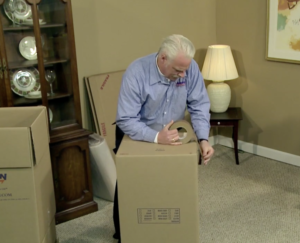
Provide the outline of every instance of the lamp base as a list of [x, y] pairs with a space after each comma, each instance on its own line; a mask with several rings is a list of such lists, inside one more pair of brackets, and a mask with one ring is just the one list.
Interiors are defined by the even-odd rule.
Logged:
[[212, 112], [219, 113], [225, 112], [228, 108], [230, 102], [231, 96], [231, 91], [229, 85], [223, 82], [212, 82], [207, 86], [207, 90], [211, 105], [210, 109]]

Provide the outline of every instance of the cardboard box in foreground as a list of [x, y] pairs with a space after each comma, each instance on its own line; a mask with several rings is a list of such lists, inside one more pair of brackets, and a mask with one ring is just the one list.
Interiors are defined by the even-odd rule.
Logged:
[[123, 140], [116, 156], [120, 218], [121, 233], [122, 243], [181, 243], [185, 242], [192, 243], [199, 243], [199, 221], [198, 198], [198, 144], [194, 142], [178, 146], [163, 145], [151, 143], [135, 141], [131, 140], [128, 136], [124, 136]]
[[0, 228], [1, 242], [14, 243], [52, 243], [56, 241], [55, 220], [55, 201], [52, 174], [49, 147], [48, 119], [45, 107], [38, 107], [8, 108], [0, 108], [0, 209]]

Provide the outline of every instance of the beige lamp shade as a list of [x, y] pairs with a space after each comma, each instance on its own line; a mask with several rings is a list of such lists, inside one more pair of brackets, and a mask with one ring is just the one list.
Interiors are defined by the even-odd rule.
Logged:
[[226, 45], [213, 45], [209, 46], [207, 51], [203, 66], [202, 71], [203, 78], [207, 80], [211, 80], [215, 82], [220, 82], [228, 80], [235, 79], [239, 76], [238, 75], [234, 60], [232, 54], [230, 46]]
[[208, 47], [202, 70], [202, 74], [204, 79], [213, 81], [207, 87], [208, 97], [209, 95], [211, 105], [210, 108], [211, 112], [220, 113], [225, 112], [228, 108], [230, 102], [231, 96], [231, 92], [230, 88], [228, 84], [224, 83], [224, 81], [234, 79], [238, 77], [237, 71], [231, 51], [231, 48], [227, 45], [212, 45]]

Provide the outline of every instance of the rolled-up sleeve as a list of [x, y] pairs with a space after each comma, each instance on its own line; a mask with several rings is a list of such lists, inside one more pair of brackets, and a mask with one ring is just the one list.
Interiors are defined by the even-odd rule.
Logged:
[[141, 95], [142, 90], [142, 86], [141, 81], [145, 80], [144, 74], [141, 68], [137, 67], [129, 67], [125, 73], [123, 77], [119, 96], [116, 123], [124, 133], [134, 140], [141, 140], [150, 142], [154, 142], [157, 131], [152, 129], [140, 120], [140, 112], [142, 107], [143, 101]]
[[189, 73], [188, 91], [187, 100], [187, 108], [190, 114], [193, 127], [198, 139], [208, 139], [210, 128], [210, 103], [203, 78], [198, 66], [196, 62], [193, 60], [190, 66]]

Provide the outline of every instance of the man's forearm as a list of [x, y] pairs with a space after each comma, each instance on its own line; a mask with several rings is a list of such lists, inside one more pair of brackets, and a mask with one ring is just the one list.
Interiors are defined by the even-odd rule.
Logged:
[[154, 130], [149, 127], [144, 123], [139, 121], [127, 120], [118, 120], [116, 123], [124, 133], [124, 134], [128, 135], [131, 139], [135, 140], [151, 142], [153, 143], [157, 134], [157, 131]]

